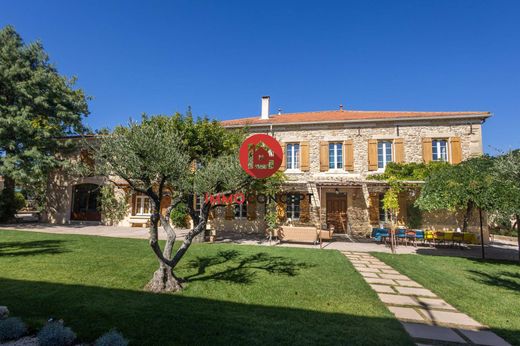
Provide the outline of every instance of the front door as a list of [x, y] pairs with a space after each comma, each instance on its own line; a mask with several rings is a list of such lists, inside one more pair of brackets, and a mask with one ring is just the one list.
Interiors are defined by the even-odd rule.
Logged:
[[346, 234], [348, 225], [347, 220], [347, 198], [346, 193], [326, 193], [326, 211], [327, 225], [334, 225], [336, 233], [342, 233]]
[[98, 204], [100, 192], [100, 186], [95, 184], [81, 184], [73, 186], [73, 194], [71, 212], [71, 220], [82, 221], [101, 221], [101, 215]]

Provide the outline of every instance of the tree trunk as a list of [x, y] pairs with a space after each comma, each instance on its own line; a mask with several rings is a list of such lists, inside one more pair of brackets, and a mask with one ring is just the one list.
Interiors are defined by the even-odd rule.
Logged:
[[182, 290], [181, 280], [174, 275], [172, 267], [166, 265], [161, 263], [158, 269], [154, 273], [152, 278], [145, 287], [145, 290], [156, 293], [176, 292]]
[[480, 227], [481, 245], [481, 249], [482, 259], [485, 259], [485, 252], [484, 239], [483, 226], [482, 213], [482, 209], [479, 208], [479, 213]]
[[4, 189], [0, 191], [0, 222], [9, 222], [13, 221], [16, 212], [15, 201], [15, 180], [8, 176], [4, 176]]
[[519, 264], [520, 262], [520, 214], [516, 214], [516, 219], [517, 235], [519, 251]]
[[469, 201], [464, 215], [463, 216], [463, 227], [462, 232], [467, 232], [468, 225], [469, 223], [469, 219], [471, 215], [473, 208], [473, 202]]

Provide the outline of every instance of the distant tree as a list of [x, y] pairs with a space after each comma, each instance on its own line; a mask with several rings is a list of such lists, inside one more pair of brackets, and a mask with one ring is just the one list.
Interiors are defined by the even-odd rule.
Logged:
[[519, 253], [519, 263], [520, 261], [520, 149], [518, 149], [504, 154], [496, 158], [495, 172], [499, 188], [496, 197], [496, 206], [495, 211], [509, 219], [514, 215], [517, 230]]
[[82, 90], [74, 88], [75, 79], [61, 76], [54, 65], [50, 64], [48, 56], [39, 42], [26, 44], [11, 25], [0, 30], [0, 173], [4, 178], [4, 189], [0, 195], [0, 221], [10, 220], [16, 211], [14, 201], [15, 184], [24, 184], [29, 185], [45, 181], [49, 170], [60, 164], [54, 153], [71, 145], [71, 142], [57, 139], [66, 135], [82, 133], [86, 130], [82, 123], [83, 117], [88, 115], [87, 99]]
[[[211, 209], [215, 207], [208, 201], [204, 200], [199, 211], [195, 210], [192, 196], [203, 196], [207, 194], [226, 194], [253, 189], [266, 185], [266, 181], [254, 180], [243, 171], [238, 160], [238, 148], [244, 137], [243, 132], [225, 130], [218, 122], [201, 119], [194, 120], [191, 116], [177, 114], [171, 117], [163, 116], [144, 117], [140, 123], [132, 122], [126, 127], [117, 127], [112, 134], [99, 137], [96, 145], [92, 147], [95, 163], [95, 173], [109, 178], [117, 176], [125, 180], [133, 191], [142, 193], [149, 197], [151, 202], [150, 230], [149, 243], [159, 262], [159, 267], [145, 289], [155, 292], [177, 291], [182, 289], [182, 279], [176, 276], [174, 270], [191, 245], [194, 238], [205, 231]], [[180, 223], [184, 209], [193, 221], [193, 227], [186, 235], [181, 245], [173, 252], [173, 248], [176, 238], [175, 224]], [[158, 241], [159, 222], [168, 237], [162, 250]], [[161, 207], [168, 195], [174, 200], [164, 213], [161, 213]], [[170, 219], [173, 210], [175, 219], [173, 228]]]

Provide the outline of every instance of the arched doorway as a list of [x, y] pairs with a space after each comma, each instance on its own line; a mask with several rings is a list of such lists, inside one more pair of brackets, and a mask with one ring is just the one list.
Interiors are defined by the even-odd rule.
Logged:
[[71, 220], [80, 221], [101, 221], [101, 215], [98, 204], [100, 195], [100, 186], [96, 184], [79, 184], [72, 187], [72, 193]]

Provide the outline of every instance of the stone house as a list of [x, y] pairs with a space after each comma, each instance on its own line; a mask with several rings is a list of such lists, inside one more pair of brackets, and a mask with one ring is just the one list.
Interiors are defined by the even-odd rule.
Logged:
[[[285, 222], [290, 219], [293, 224], [310, 224], [322, 227], [334, 225], [336, 232], [351, 234], [368, 234], [372, 228], [388, 222], [388, 216], [382, 208], [382, 195], [388, 187], [384, 182], [369, 179], [370, 175], [383, 172], [387, 163], [446, 161], [455, 164], [471, 157], [482, 155], [482, 125], [491, 114], [487, 112], [415, 112], [339, 110], [269, 115], [269, 97], [263, 97], [261, 116], [223, 121], [222, 125], [227, 128], [245, 127], [252, 133], [263, 133], [273, 135], [280, 143], [284, 151], [284, 157], [281, 168], [288, 179], [283, 189], [289, 197], [278, 207], [280, 219]], [[257, 220], [247, 219], [244, 214], [225, 213], [221, 210], [215, 223], [216, 230], [232, 229], [245, 232], [260, 231], [266, 226]], [[423, 213], [422, 227], [430, 229], [453, 229], [460, 225], [457, 216], [450, 213]], [[414, 198], [408, 194], [401, 194], [399, 220], [404, 225], [408, 220], [408, 209]], [[478, 223], [474, 214], [470, 223], [470, 230], [476, 230]], [[291, 194], [312, 196], [308, 199], [291, 198]], [[259, 218], [263, 216], [265, 209], [257, 206]]]
[[[382, 172], [388, 162], [414, 162], [447, 161], [454, 164], [474, 156], [482, 155], [482, 125], [491, 114], [487, 112], [413, 112], [340, 110], [281, 114], [269, 114], [269, 97], [263, 97], [261, 116], [222, 121], [222, 125], [227, 128], [247, 128], [251, 134], [260, 133], [273, 135], [282, 146], [284, 153], [281, 168], [288, 179], [279, 193], [285, 197], [276, 205], [281, 222], [322, 227], [334, 225], [336, 232], [348, 234], [368, 234], [371, 228], [386, 223], [388, 216], [382, 209], [381, 197], [387, 187], [384, 182], [369, 179], [370, 175]], [[45, 214], [46, 221], [53, 223], [88, 222], [104, 222], [97, 206], [100, 186], [106, 183], [106, 179], [100, 177], [80, 178], [71, 178], [57, 172], [50, 178], [48, 208]], [[242, 205], [217, 208], [209, 226], [219, 231], [229, 231], [245, 233], [264, 232], [265, 203], [246, 203]], [[128, 214], [118, 225], [144, 226], [149, 218], [150, 205], [147, 197], [136, 193], [128, 196]], [[430, 229], [455, 228], [460, 225], [457, 216], [450, 213], [423, 213], [422, 227]], [[400, 198], [400, 222], [406, 224], [409, 218], [408, 210], [415, 196], [404, 193]], [[470, 223], [470, 230], [476, 230], [478, 222], [475, 214]], [[128, 190], [121, 181], [119, 193]], [[202, 197], [194, 198], [194, 205], [200, 204]], [[304, 195], [309, 198], [294, 198], [295, 195]], [[168, 199], [162, 209], [167, 208]]]

